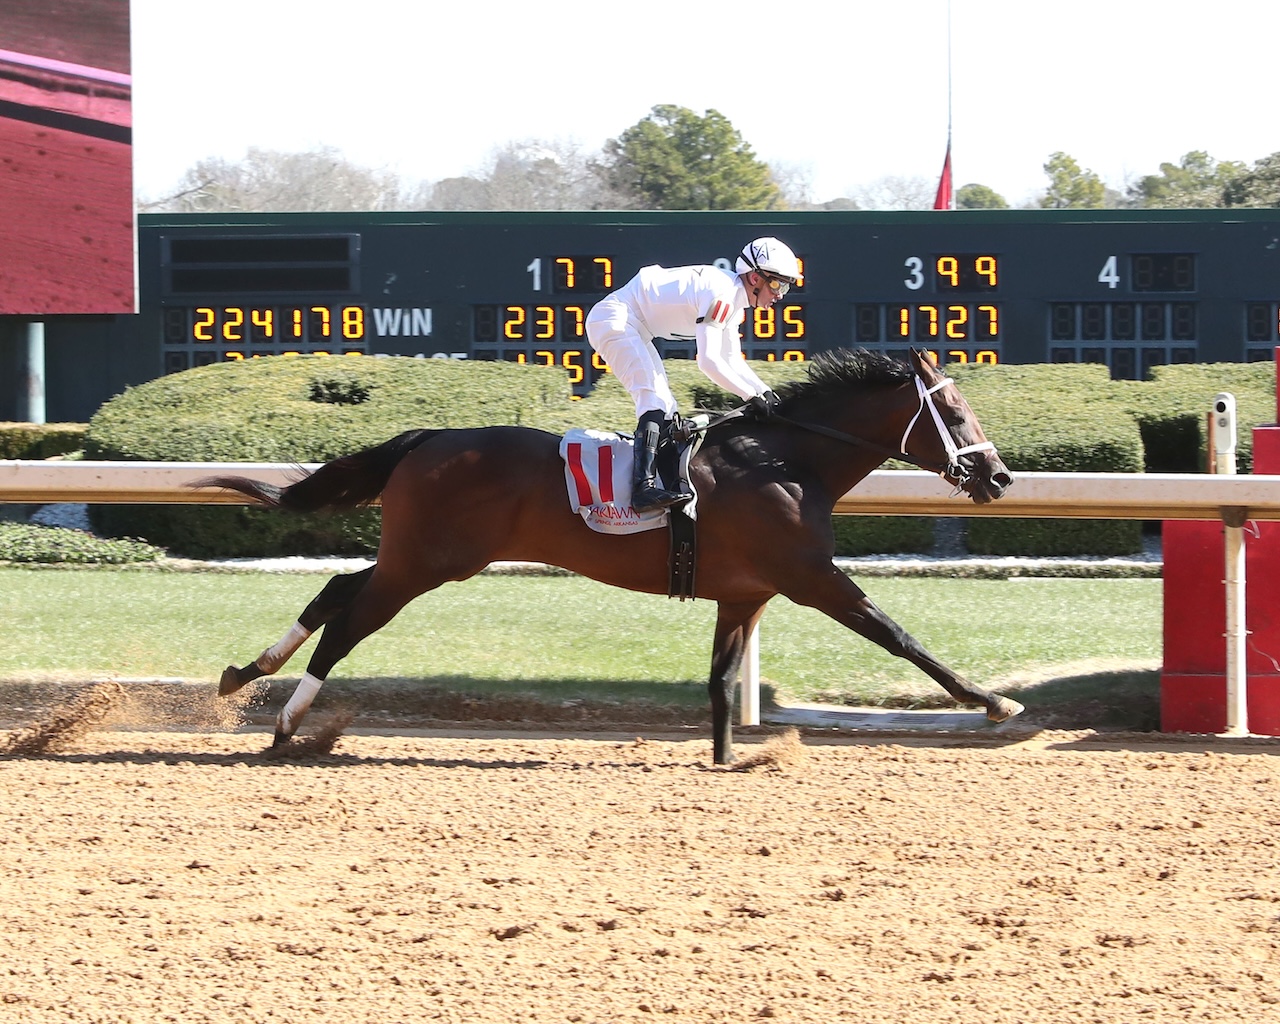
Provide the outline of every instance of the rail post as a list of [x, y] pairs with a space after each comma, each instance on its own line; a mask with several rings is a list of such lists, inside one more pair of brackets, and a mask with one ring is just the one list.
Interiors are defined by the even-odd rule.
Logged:
[[740, 668], [739, 705], [739, 724], [745, 726], [760, 725], [760, 667], [759, 644], [759, 623], [746, 636], [742, 664]]
[[[1243, 528], [1247, 519], [1247, 510], [1239, 507], [1223, 507], [1220, 514], [1224, 525], [1225, 587], [1225, 637], [1226, 729], [1223, 735], [1240, 736], [1248, 734], [1247, 628], [1246, 623], [1246, 566]], [[1235, 397], [1229, 393], [1219, 393], [1215, 397], [1210, 416], [1210, 471], [1218, 475], [1234, 475], [1236, 471], [1237, 426]]]

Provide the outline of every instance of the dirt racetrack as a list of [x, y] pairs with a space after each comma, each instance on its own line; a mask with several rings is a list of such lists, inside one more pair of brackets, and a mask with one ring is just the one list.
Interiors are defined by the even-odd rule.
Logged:
[[263, 756], [270, 730], [212, 726], [175, 731], [96, 730], [52, 752], [10, 730], [0, 768], [0, 1018], [6, 1022], [488, 1022], [824, 1021], [1002, 1023], [1280, 1020], [1280, 744], [1265, 742], [1012, 731], [987, 738], [746, 735], [737, 748], [760, 762], [744, 771], [713, 770], [706, 728], [631, 733], [438, 729], [340, 736], [330, 752], [279, 760]]

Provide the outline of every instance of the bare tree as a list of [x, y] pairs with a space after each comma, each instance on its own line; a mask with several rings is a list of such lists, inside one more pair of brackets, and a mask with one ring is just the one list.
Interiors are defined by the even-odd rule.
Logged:
[[812, 199], [812, 167], [806, 164], [773, 162], [768, 165], [774, 182], [780, 190], [784, 206], [789, 209], [796, 210], [813, 208]]
[[234, 163], [218, 157], [200, 161], [185, 173], [177, 191], [169, 196], [143, 205], [144, 210], [159, 212], [293, 212], [394, 210], [403, 207], [404, 193], [399, 179], [389, 172], [369, 170], [347, 161], [336, 148], [328, 146], [300, 154], [250, 148], [244, 160]]
[[634, 205], [631, 197], [610, 187], [602, 174], [597, 156], [583, 153], [576, 143], [560, 140], [550, 142], [531, 139], [504, 144], [493, 151], [486, 166], [466, 177], [446, 179], [424, 188], [413, 197], [419, 208], [445, 210], [585, 210], [630, 208]]
[[872, 182], [868, 185], [851, 187], [847, 191], [859, 208], [867, 210], [927, 210], [932, 208], [937, 189], [937, 183], [923, 177], [886, 176]]

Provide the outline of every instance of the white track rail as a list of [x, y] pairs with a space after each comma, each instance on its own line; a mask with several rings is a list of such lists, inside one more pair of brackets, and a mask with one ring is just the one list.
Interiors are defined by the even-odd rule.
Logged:
[[[1020, 473], [1004, 498], [981, 507], [962, 496], [951, 497], [951, 488], [935, 475], [921, 471], [876, 471], [835, 503], [836, 514], [1032, 517], [1159, 520], [1164, 519], [1221, 520], [1228, 509], [1248, 520], [1280, 520], [1280, 476], [1258, 475], [1127, 474], [1111, 473]], [[315, 466], [278, 463], [187, 463], [0, 460], [0, 503], [128, 503], [249, 504], [247, 497], [215, 489], [193, 489], [193, 482], [206, 476], [236, 474], [284, 485]]]

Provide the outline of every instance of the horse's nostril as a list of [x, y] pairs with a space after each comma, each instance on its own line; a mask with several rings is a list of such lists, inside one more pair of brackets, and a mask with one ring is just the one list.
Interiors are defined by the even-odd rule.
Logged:
[[991, 484], [1002, 492], [1008, 488], [1013, 482], [1013, 475], [1007, 472], [998, 472], [991, 475]]

